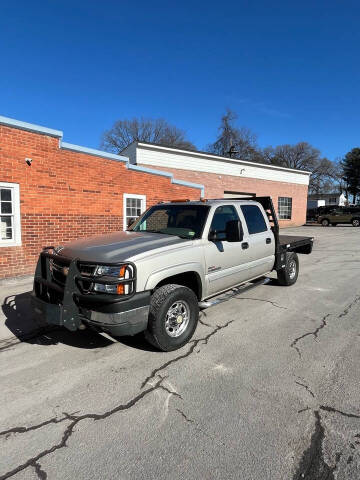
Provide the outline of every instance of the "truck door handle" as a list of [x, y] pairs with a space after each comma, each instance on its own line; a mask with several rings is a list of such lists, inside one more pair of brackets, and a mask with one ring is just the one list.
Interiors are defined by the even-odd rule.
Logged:
[[266, 244], [270, 244], [271, 242], [271, 238], [266, 238]]
[[243, 249], [247, 249], [249, 246], [248, 242], [244, 242], [241, 244], [242, 248]]

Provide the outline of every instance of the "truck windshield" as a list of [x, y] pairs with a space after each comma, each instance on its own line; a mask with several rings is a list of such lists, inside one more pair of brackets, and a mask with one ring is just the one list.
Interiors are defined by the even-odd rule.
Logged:
[[202, 233], [209, 210], [209, 207], [204, 205], [184, 205], [168, 204], [166, 205], [159, 205], [152, 207], [148, 210], [134, 223], [129, 228], [130, 231], [143, 231], [155, 233], [159, 233], [178, 236], [182, 238], [193, 239], [200, 238]]

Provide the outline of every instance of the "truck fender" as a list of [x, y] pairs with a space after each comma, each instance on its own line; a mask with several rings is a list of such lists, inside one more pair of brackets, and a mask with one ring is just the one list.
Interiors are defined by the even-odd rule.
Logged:
[[159, 283], [167, 278], [180, 274], [191, 272], [195, 272], [198, 276], [201, 282], [202, 292], [206, 291], [205, 290], [205, 277], [204, 273], [203, 268], [200, 263], [194, 262], [184, 263], [177, 265], [173, 266], [169, 269], [170, 268], [164, 268], [160, 270], [153, 272], [149, 277], [145, 285], [145, 290], [153, 290]]

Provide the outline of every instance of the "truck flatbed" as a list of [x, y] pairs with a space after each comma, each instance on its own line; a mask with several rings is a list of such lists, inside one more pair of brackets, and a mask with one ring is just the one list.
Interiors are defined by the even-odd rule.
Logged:
[[303, 253], [307, 254], [311, 253], [313, 245], [314, 237], [301, 236], [283, 235], [279, 235], [279, 242], [278, 247], [280, 252], [285, 251], [293, 251], [299, 253]]

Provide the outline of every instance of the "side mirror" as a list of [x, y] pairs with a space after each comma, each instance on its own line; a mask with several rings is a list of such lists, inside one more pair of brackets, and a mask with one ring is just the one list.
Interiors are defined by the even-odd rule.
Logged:
[[208, 240], [214, 242], [219, 241], [218, 234], [216, 231], [210, 231], [208, 236]]
[[240, 220], [231, 220], [227, 222], [226, 223], [226, 230], [225, 228], [226, 236], [226, 240], [229, 242], [239, 242], [243, 240], [243, 230], [242, 225]]

